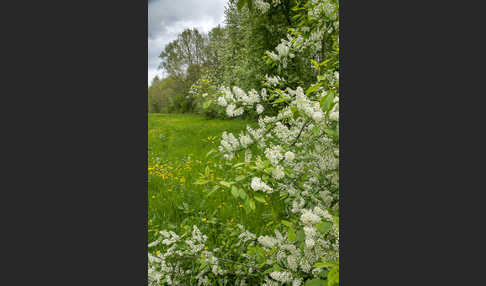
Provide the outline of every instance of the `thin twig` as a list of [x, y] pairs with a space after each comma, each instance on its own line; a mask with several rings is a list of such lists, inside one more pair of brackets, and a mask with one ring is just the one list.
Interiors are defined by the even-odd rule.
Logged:
[[291, 147], [295, 145], [300, 137], [303, 131], [311, 121], [312, 120], [309, 120], [305, 122], [301, 129], [299, 133], [292, 144], [289, 146]]

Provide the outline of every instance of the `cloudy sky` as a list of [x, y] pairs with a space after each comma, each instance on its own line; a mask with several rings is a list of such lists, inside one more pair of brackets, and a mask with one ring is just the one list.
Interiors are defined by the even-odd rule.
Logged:
[[180, 32], [187, 28], [196, 28], [201, 32], [207, 32], [219, 24], [223, 25], [224, 17], [224, 10], [227, 0], [148, 0], [148, 83], [150, 84], [152, 80], [156, 75], [163, 76], [162, 71], [157, 69], [160, 63], [159, 56], [165, 45], [174, 40]]

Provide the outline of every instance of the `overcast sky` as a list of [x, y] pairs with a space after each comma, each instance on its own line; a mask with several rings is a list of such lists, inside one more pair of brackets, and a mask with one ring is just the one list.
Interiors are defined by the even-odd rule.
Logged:
[[163, 76], [162, 71], [157, 69], [160, 63], [159, 56], [165, 45], [174, 40], [180, 32], [187, 28], [196, 28], [201, 32], [207, 32], [219, 24], [223, 25], [224, 19], [224, 10], [227, 0], [148, 0], [148, 85], [156, 75]]

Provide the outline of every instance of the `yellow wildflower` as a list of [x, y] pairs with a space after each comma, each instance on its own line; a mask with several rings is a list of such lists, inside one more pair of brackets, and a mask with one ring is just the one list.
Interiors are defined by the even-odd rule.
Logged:
[[157, 250], [156, 253], [158, 255], [162, 254], [161, 253], [160, 250]]

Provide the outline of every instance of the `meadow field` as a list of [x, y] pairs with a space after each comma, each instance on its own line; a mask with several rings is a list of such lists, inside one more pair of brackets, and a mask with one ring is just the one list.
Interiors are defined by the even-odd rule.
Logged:
[[[267, 226], [280, 219], [281, 207], [278, 201], [274, 203], [257, 203], [255, 212], [246, 213], [243, 207], [243, 199], [232, 197], [230, 188], [222, 187], [216, 189], [206, 186], [195, 184], [201, 173], [209, 172], [210, 176], [217, 180], [224, 180], [225, 161], [221, 160], [216, 155], [206, 156], [210, 150], [218, 147], [223, 130], [237, 134], [248, 125], [256, 124], [241, 120], [209, 120], [201, 116], [185, 114], [148, 114], [148, 235], [149, 241], [154, 241], [159, 231], [164, 229], [182, 233], [192, 229], [192, 225], [198, 225], [201, 231], [208, 234], [208, 246], [220, 247], [222, 232], [237, 233], [236, 225], [241, 223], [246, 226], [248, 230], [258, 234], [265, 232]], [[216, 167], [223, 164], [223, 169]], [[243, 157], [238, 159], [244, 162]]]

